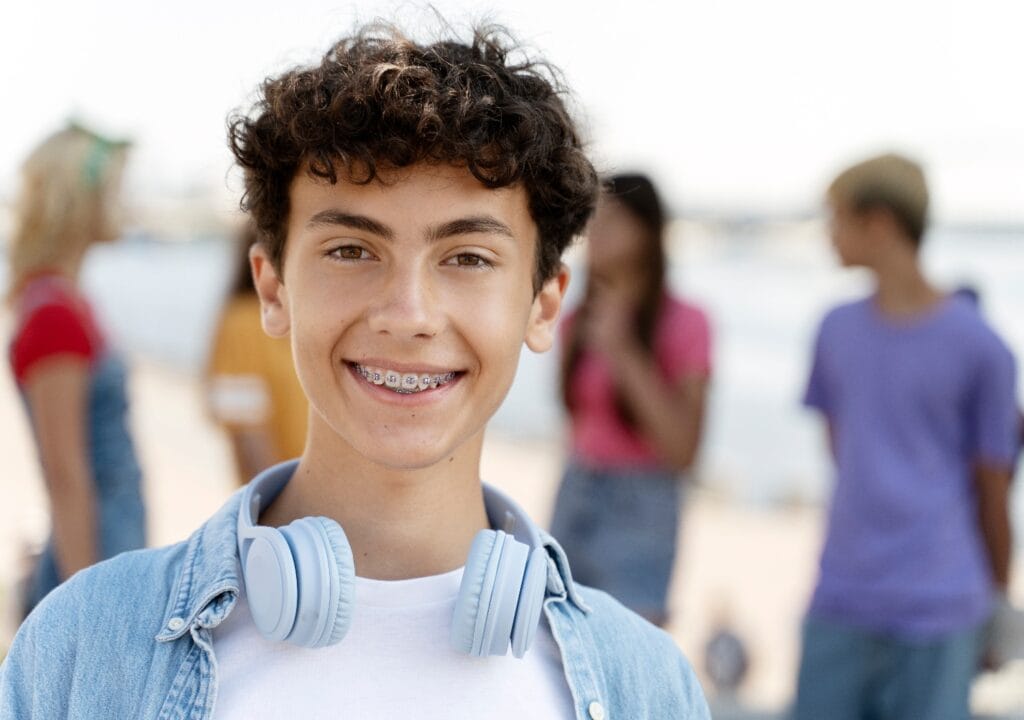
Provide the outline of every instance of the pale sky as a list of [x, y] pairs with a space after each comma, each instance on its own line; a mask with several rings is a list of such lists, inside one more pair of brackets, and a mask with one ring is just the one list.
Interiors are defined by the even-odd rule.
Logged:
[[[503, 23], [565, 72], [600, 169], [646, 168], [661, 182], [667, 199], [675, 208], [780, 213], [817, 209], [822, 185], [843, 165], [869, 153], [896, 149], [921, 158], [930, 174], [938, 219], [1024, 223], [1024, 96], [1022, 92], [1024, 4], [1015, 0], [858, 0], [701, 0], [600, 2], [437, 0], [433, 6], [458, 27], [486, 15]], [[31, 144], [74, 114], [109, 131], [133, 136], [138, 144], [129, 175], [134, 193], [146, 197], [193, 188], [213, 188], [227, 198], [234, 192], [224, 184], [230, 160], [224, 141], [225, 114], [245, 102], [260, 79], [288, 65], [312, 60], [359, 18], [404, 18], [414, 32], [426, 16], [420, 2], [335, 3], [324, 0], [179, 0], [175, 2], [20, 2], [0, 8], [0, 84], [4, 94], [0, 157], [0, 197], [9, 196], [15, 186], [18, 166]]]

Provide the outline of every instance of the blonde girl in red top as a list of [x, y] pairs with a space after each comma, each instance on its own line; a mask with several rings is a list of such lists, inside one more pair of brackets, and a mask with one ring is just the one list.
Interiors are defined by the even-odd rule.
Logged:
[[140, 488], [141, 474], [128, 429], [124, 365], [112, 351], [77, 283], [83, 259], [90, 246], [115, 239], [119, 233], [117, 203], [128, 143], [107, 139], [75, 123], [46, 138], [29, 156], [23, 166], [23, 180], [9, 252], [10, 284], [7, 297], [16, 317], [9, 347], [9, 362], [28, 415], [49, 500], [52, 532], [28, 585], [24, 605], [25, 614], [55, 586], [84, 567], [123, 551], [144, 546], [145, 524]]

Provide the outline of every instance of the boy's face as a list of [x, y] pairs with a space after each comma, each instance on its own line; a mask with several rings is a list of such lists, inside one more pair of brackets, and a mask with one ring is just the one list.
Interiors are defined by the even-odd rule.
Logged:
[[860, 266], [865, 264], [870, 243], [868, 218], [861, 214], [856, 213], [848, 204], [831, 196], [828, 200], [830, 238], [842, 265], [846, 267]]
[[465, 441], [478, 436], [509, 390], [523, 343], [538, 352], [549, 349], [568, 277], [564, 269], [534, 296], [532, 282], [538, 233], [523, 188], [486, 189], [464, 168], [430, 165], [385, 172], [381, 179], [362, 186], [340, 178], [334, 185], [300, 172], [292, 182], [282, 283], [259, 245], [251, 255], [266, 331], [277, 336], [290, 334], [297, 373], [313, 408], [311, 437], [326, 437], [378, 464], [394, 468], [428, 467], [444, 460]]

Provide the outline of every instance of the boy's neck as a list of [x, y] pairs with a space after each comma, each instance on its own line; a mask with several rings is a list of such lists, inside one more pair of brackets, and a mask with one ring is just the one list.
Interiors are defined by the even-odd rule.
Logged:
[[884, 314], [896, 317], [914, 315], [928, 310], [945, 296], [929, 282], [922, 271], [916, 250], [902, 249], [891, 253], [870, 268], [876, 279], [876, 293], [875, 298], [878, 309]]
[[484, 432], [464, 442], [451, 456], [428, 468], [400, 469], [379, 466], [346, 446], [322, 448], [317, 441], [324, 436], [312, 427], [309, 442], [291, 481], [259, 519], [260, 524], [279, 527], [304, 516], [324, 516], [339, 522], [351, 544], [357, 576], [391, 581], [439, 574], [463, 567], [475, 533], [488, 525], [478, 471]]

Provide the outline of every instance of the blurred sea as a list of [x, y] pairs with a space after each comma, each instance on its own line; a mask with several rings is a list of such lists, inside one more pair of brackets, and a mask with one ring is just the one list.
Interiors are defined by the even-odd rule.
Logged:
[[[863, 294], [871, 287], [865, 274], [838, 269], [819, 221], [775, 223], [675, 223], [670, 243], [672, 286], [708, 310], [713, 323], [715, 356], [711, 402], [699, 476], [703, 483], [740, 500], [757, 503], [815, 501], [826, 496], [830, 473], [819, 420], [799, 405], [808, 365], [809, 348], [819, 319], [832, 304]], [[82, 281], [110, 333], [125, 350], [191, 373], [201, 371], [218, 308], [226, 290], [232, 251], [222, 238], [209, 238], [186, 242], [167, 242], [129, 237], [120, 243], [96, 248], [87, 259]], [[934, 277], [949, 289], [967, 283], [981, 292], [983, 311], [1019, 357], [1024, 355], [1024, 229], [1000, 231], [936, 230], [925, 244], [925, 262]], [[514, 386], [491, 426], [502, 433], [560, 442], [563, 418], [555, 398], [556, 352], [536, 356], [525, 350]], [[571, 250], [568, 260], [576, 272], [569, 299], [570, 305], [580, 297], [582, 252]], [[1024, 522], [1024, 493], [1015, 493], [1015, 517]], [[0, 284], [7, 270], [0, 260]]]

